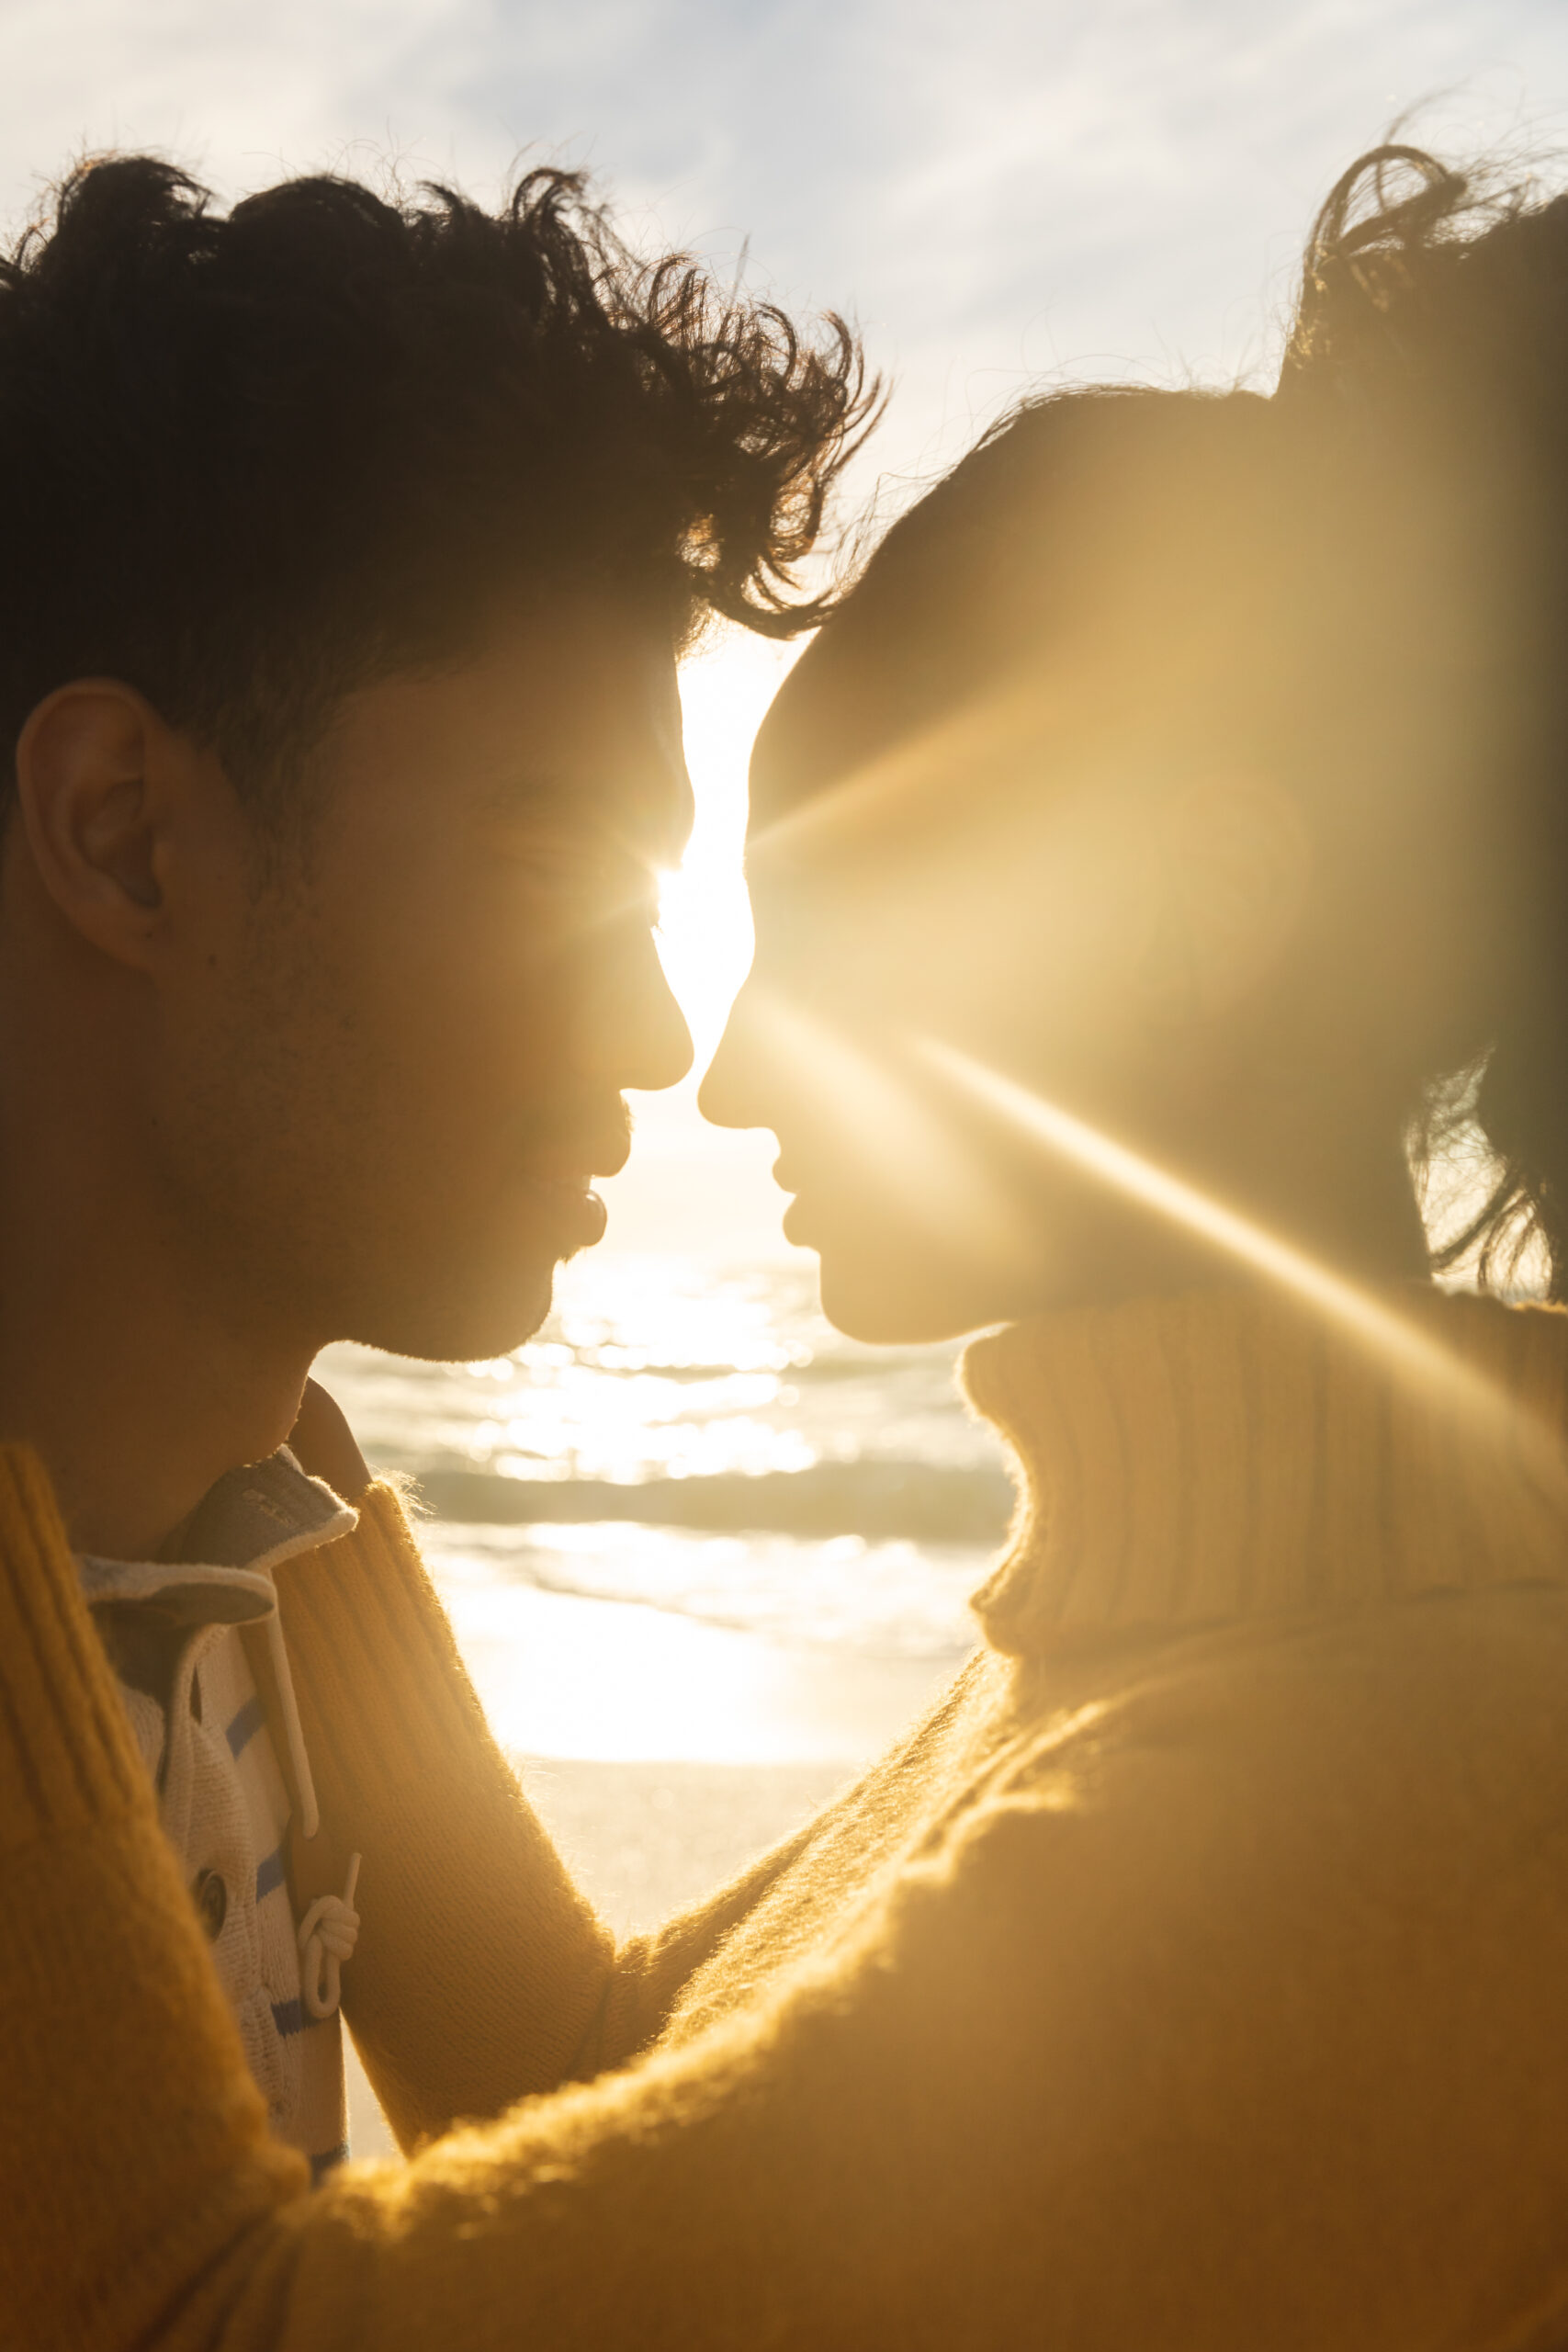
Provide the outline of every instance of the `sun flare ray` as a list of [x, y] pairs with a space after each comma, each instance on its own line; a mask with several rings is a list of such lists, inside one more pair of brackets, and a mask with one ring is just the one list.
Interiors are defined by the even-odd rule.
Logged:
[[985, 1236], [987, 1253], [1002, 1267], [1014, 1262], [1029, 1249], [1029, 1236], [1015, 1210], [975, 1153], [965, 1149], [909, 1087], [823, 1020], [771, 990], [753, 989], [750, 1018], [766, 1033], [772, 1049], [786, 1054], [810, 1072], [813, 1085], [832, 1106], [844, 1151], [860, 1159], [891, 1193], [899, 1193], [908, 1211], [936, 1236], [959, 1232]]
[[1507, 1445], [1520, 1468], [1560, 1507], [1568, 1506], [1568, 1467], [1557, 1432], [1522, 1416], [1517, 1404], [1472, 1365], [1461, 1362], [1416, 1321], [1297, 1247], [1032, 1091], [935, 1038], [911, 1040], [914, 1053], [973, 1102], [999, 1115], [1054, 1156], [1077, 1166], [1122, 1194], [1225, 1252], [1237, 1262], [1339, 1325], [1406, 1385], [1446, 1405], [1472, 1432]]

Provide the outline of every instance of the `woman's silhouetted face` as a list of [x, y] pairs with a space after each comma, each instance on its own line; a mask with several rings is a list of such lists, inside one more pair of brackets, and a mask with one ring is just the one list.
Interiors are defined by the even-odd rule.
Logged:
[[[1226, 1263], [1024, 1129], [968, 1081], [990, 1072], [1340, 1268], [1371, 1278], [1423, 1273], [1426, 1248], [1404, 1159], [1403, 1127], [1423, 1071], [1438, 1068], [1439, 1004], [1472, 873], [1442, 811], [1461, 806], [1467, 732], [1431, 690], [1380, 703], [1336, 644], [1336, 707], [1318, 693], [1301, 624], [1314, 593], [1280, 565], [1241, 561], [1247, 482], [1218, 526], [1201, 469], [1222, 448], [1213, 404], [1196, 421], [1203, 444], [1167, 511], [1146, 527], [1127, 499], [1150, 500], [1148, 468], [1102, 465], [1104, 528], [1095, 526], [1093, 474], [1054, 551], [1068, 582], [1038, 628], [962, 691], [931, 692], [928, 678], [985, 597], [987, 542], [969, 534], [967, 582], [930, 563], [919, 596], [897, 597], [901, 547], [806, 652], [764, 721], [754, 757], [748, 857], [757, 953], [700, 1100], [716, 1124], [773, 1129], [788, 1238], [819, 1253], [824, 1309], [848, 1333], [886, 1342], [948, 1336], [1046, 1307], [1225, 1277]], [[1141, 423], [1127, 410], [1093, 424], [1108, 445]], [[1406, 849], [1413, 794], [1420, 795], [1420, 870]], [[1326, 714], [1327, 759], [1302, 744]], [[1443, 644], [1428, 631], [1432, 676], [1443, 676]]]
[[[1160, 936], [1184, 814], [1200, 786], [1137, 742], [1055, 720], [1022, 705], [998, 705], [896, 750], [885, 763], [819, 793], [795, 768], [788, 707], [770, 718], [754, 763], [749, 873], [757, 937], [755, 961], [702, 1093], [704, 1111], [721, 1125], [767, 1125], [778, 1136], [786, 1237], [819, 1252], [824, 1306], [840, 1327], [869, 1340], [943, 1336], [1150, 1278], [1165, 1236], [1133, 1227], [1095, 1182], [1042, 1160], [1038, 1145], [955, 1086], [949, 1054], [1021, 1084], [1113, 1134], [1167, 1148], [1183, 1131], [1191, 1089], [1203, 1086], [1211, 1040], [1193, 1025], [1194, 944]], [[1267, 796], [1258, 813], [1245, 778], [1204, 787], [1227, 797], [1235, 928], [1256, 931], [1251, 908], [1289, 933], [1299, 880], [1288, 823], [1282, 845]]]

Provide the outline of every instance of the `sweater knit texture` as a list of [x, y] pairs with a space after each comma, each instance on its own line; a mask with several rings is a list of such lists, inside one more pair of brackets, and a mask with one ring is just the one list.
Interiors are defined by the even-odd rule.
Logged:
[[355, 1532], [276, 1580], [322, 1812], [325, 1883], [350, 1845], [364, 1850], [360, 1945], [343, 1984], [346, 2018], [411, 2161], [345, 2166], [311, 2196], [302, 2158], [276, 2143], [157, 1815], [37, 1460], [0, 1450], [0, 2011], [7, 2119], [0, 2142], [0, 2341], [50, 2352], [288, 2352], [536, 2345], [558, 2352], [1004, 2348], [1549, 2352], [1568, 2322], [1568, 1514], [1561, 1440], [1568, 1392], [1568, 1317], [1417, 1293], [1396, 1304], [1412, 1340], [1395, 1369], [1299, 1310], [1250, 1292], [1214, 1292], [1042, 1319], [971, 1350], [970, 1391], [1013, 1445], [1024, 1482], [1013, 1543], [977, 1604], [986, 1641], [928, 1718], [825, 1814], [705, 1904], [617, 1950], [577, 1893], [490, 1737], [393, 1494], [373, 1487]]

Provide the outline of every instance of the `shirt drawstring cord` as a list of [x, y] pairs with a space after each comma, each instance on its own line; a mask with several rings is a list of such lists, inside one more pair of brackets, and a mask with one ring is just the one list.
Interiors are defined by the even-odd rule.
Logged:
[[[356, 1851], [350, 1858], [344, 1894], [321, 1896], [311, 1904], [299, 1928], [302, 1996], [310, 2017], [325, 2020], [338, 2009], [341, 1994], [341, 1965], [352, 1957], [361, 1920], [353, 1904], [362, 1856]], [[299, 1808], [301, 1835], [309, 1841], [320, 1829], [320, 1814], [280, 1618], [276, 1607], [266, 1623], [266, 1634]]]
[[328, 2018], [337, 2010], [341, 1995], [340, 1968], [353, 1955], [360, 1921], [353, 1905], [361, 1859], [357, 1851], [351, 1856], [343, 1896], [329, 1894], [313, 1901], [299, 1928], [299, 1942], [301, 1954], [301, 1990], [306, 2007], [313, 2019]]
[[307, 1840], [314, 1838], [320, 1826], [319, 1810], [279, 1613], [276, 1606], [266, 1623], [266, 1636], [284, 1719], [284, 1726], [299, 1806], [301, 1833]]

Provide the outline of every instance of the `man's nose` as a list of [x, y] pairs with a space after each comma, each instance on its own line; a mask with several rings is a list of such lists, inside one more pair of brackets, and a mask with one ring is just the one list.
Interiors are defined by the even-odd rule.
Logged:
[[659, 1091], [675, 1085], [692, 1069], [693, 1046], [689, 1029], [663, 971], [650, 931], [637, 924], [620, 941], [585, 1015], [579, 1057], [587, 1075], [606, 1080], [617, 1091]]

